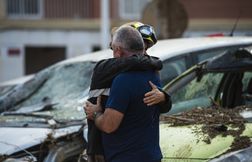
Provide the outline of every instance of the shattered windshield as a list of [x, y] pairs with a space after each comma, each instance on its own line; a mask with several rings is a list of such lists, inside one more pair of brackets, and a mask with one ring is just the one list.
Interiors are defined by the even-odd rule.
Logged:
[[200, 81], [199, 82], [197, 77], [184, 86], [178, 89], [175, 93], [171, 95], [172, 99], [172, 103], [173, 103], [171, 112], [169, 113], [175, 113], [183, 111], [189, 110], [196, 107], [206, 107], [211, 105], [211, 100], [214, 99], [218, 87], [224, 74], [222, 73], [208, 73], [202, 77]]
[[187, 83], [182, 85], [175, 90], [171, 95], [172, 103], [173, 103], [171, 111], [168, 113], [172, 114], [187, 111], [197, 107], [203, 108], [207, 108], [216, 105], [220, 107], [228, 108], [232, 108], [243, 105], [251, 108], [252, 102], [252, 71], [241, 72], [237, 71], [238, 72], [210, 72], [206, 73], [201, 77], [196, 77], [192, 80]]
[[[86, 62], [77, 62], [65, 64], [59, 64], [46, 69], [49, 73], [49, 77], [47, 79], [33, 94], [28, 97], [23, 101], [14, 107], [15, 112], [22, 113], [32, 113], [42, 115], [52, 116], [56, 120], [79, 120], [84, 119], [84, 115], [82, 107], [82, 103], [79, 101], [84, 101], [84, 99], [87, 95], [90, 83], [93, 67], [94, 69], [95, 63], [88, 61]], [[11, 119], [20, 120], [28, 120], [23, 116], [10, 116], [2, 116], [1, 120]], [[13, 114], [13, 111], [9, 112]], [[44, 71], [39, 72], [43, 73]]]

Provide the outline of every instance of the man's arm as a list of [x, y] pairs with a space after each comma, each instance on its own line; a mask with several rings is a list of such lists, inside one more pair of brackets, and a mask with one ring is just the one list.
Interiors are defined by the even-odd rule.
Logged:
[[105, 112], [103, 114], [99, 115], [95, 118], [94, 117], [95, 124], [99, 129], [106, 133], [111, 133], [115, 131], [119, 126], [123, 118], [124, 114], [111, 108], [106, 108]]
[[96, 89], [100, 89], [106, 87], [110, 87], [111, 85], [113, 80], [119, 73], [129, 71], [134, 71], [157, 70], [161, 70], [162, 68], [162, 61], [156, 57], [145, 55], [132, 55], [134, 56], [119, 58], [112, 58], [99, 61], [96, 65], [93, 72], [92, 79], [90, 87], [91, 90]]
[[92, 120], [94, 120], [95, 124], [98, 128], [104, 132], [109, 133], [111, 133], [115, 131], [119, 126], [123, 118], [124, 114], [114, 109], [110, 108], [106, 108], [104, 112], [105, 113], [102, 113], [101, 104], [101, 98], [100, 95], [97, 99], [97, 104], [92, 104], [91, 102], [87, 101], [84, 107], [87, 119]]
[[106, 103], [106, 107], [104, 112], [102, 115], [101, 111], [98, 111], [98, 113], [88, 113], [93, 111], [89, 111], [91, 110], [101, 110], [100, 98], [100, 96], [97, 101], [97, 105], [95, 105], [87, 101], [86, 103], [85, 110], [86, 114], [87, 112], [87, 118], [92, 120], [92, 116], [94, 116], [93, 119], [94, 120], [97, 127], [101, 130], [107, 133], [110, 133], [116, 131], [119, 127], [130, 102], [131, 94], [131, 90], [130, 88], [132, 84], [129, 81], [129, 76], [125, 74], [119, 74], [113, 81], [110, 91], [110, 94], [108, 99]]

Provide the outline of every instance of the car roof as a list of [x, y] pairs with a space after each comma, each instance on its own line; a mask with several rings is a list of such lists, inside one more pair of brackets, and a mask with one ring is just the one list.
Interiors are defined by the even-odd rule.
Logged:
[[252, 37], [202, 37], [198, 38], [184, 38], [172, 39], [160, 41], [154, 46], [150, 49], [147, 52], [151, 55], [157, 56], [163, 60], [176, 56], [180, 54], [188, 53], [190, 52], [204, 50], [212, 48], [224, 47], [227, 46], [252, 44]]
[[[160, 40], [151, 48], [146, 51], [150, 55], [158, 57], [162, 60], [163, 60], [186, 53], [190, 52], [203, 50], [211, 48], [215, 48], [228, 46], [237, 45], [243, 45], [252, 44], [252, 37], [201, 37], [197, 38], [182, 38], [172, 39]], [[68, 63], [82, 61], [92, 61], [96, 62], [102, 59], [112, 58], [113, 56], [112, 50], [108, 49], [100, 51], [91, 53], [80, 56], [66, 60], [59, 63]]]

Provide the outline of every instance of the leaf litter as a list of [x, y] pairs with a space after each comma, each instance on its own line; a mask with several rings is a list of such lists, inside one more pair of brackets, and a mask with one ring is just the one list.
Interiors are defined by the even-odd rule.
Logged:
[[[245, 125], [248, 121], [241, 116], [240, 113], [245, 110], [252, 111], [252, 107], [243, 106], [239, 106], [231, 109], [227, 108], [223, 108], [218, 106], [211, 106], [213, 107], [203, 108], [199, 107], [183, 112], [179, 114], [171, 115], [161, 115], [160, 120], [161, 122], [168, 123], [172, 126], [181, 126], [197, 124], [202, 126], [201, 130], [204, 135], [204, 139], [202, 139], [205, 143], [210, 144], [212, 139], [218, 135], [222, 135], [224, 137], [230, 135], [234, 137], [234, 140], [230, 148], [226, 153], [245, 148], [249, 147], [252, 143], [249, 137], [245, 136], [242, 136], [242, 134], [245, 129]], [[196, 135], [201, 132], [197, 130], [193, 130]]]

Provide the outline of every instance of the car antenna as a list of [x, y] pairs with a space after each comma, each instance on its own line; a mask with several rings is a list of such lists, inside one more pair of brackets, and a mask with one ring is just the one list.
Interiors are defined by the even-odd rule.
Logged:
[[234, 32], [236, 29], [236, 28], [241, 16], [241, 9], [239, 13], [239, 14], [233, 27], [229, 36], [231, 36], [232, 37], [234, 33]]

